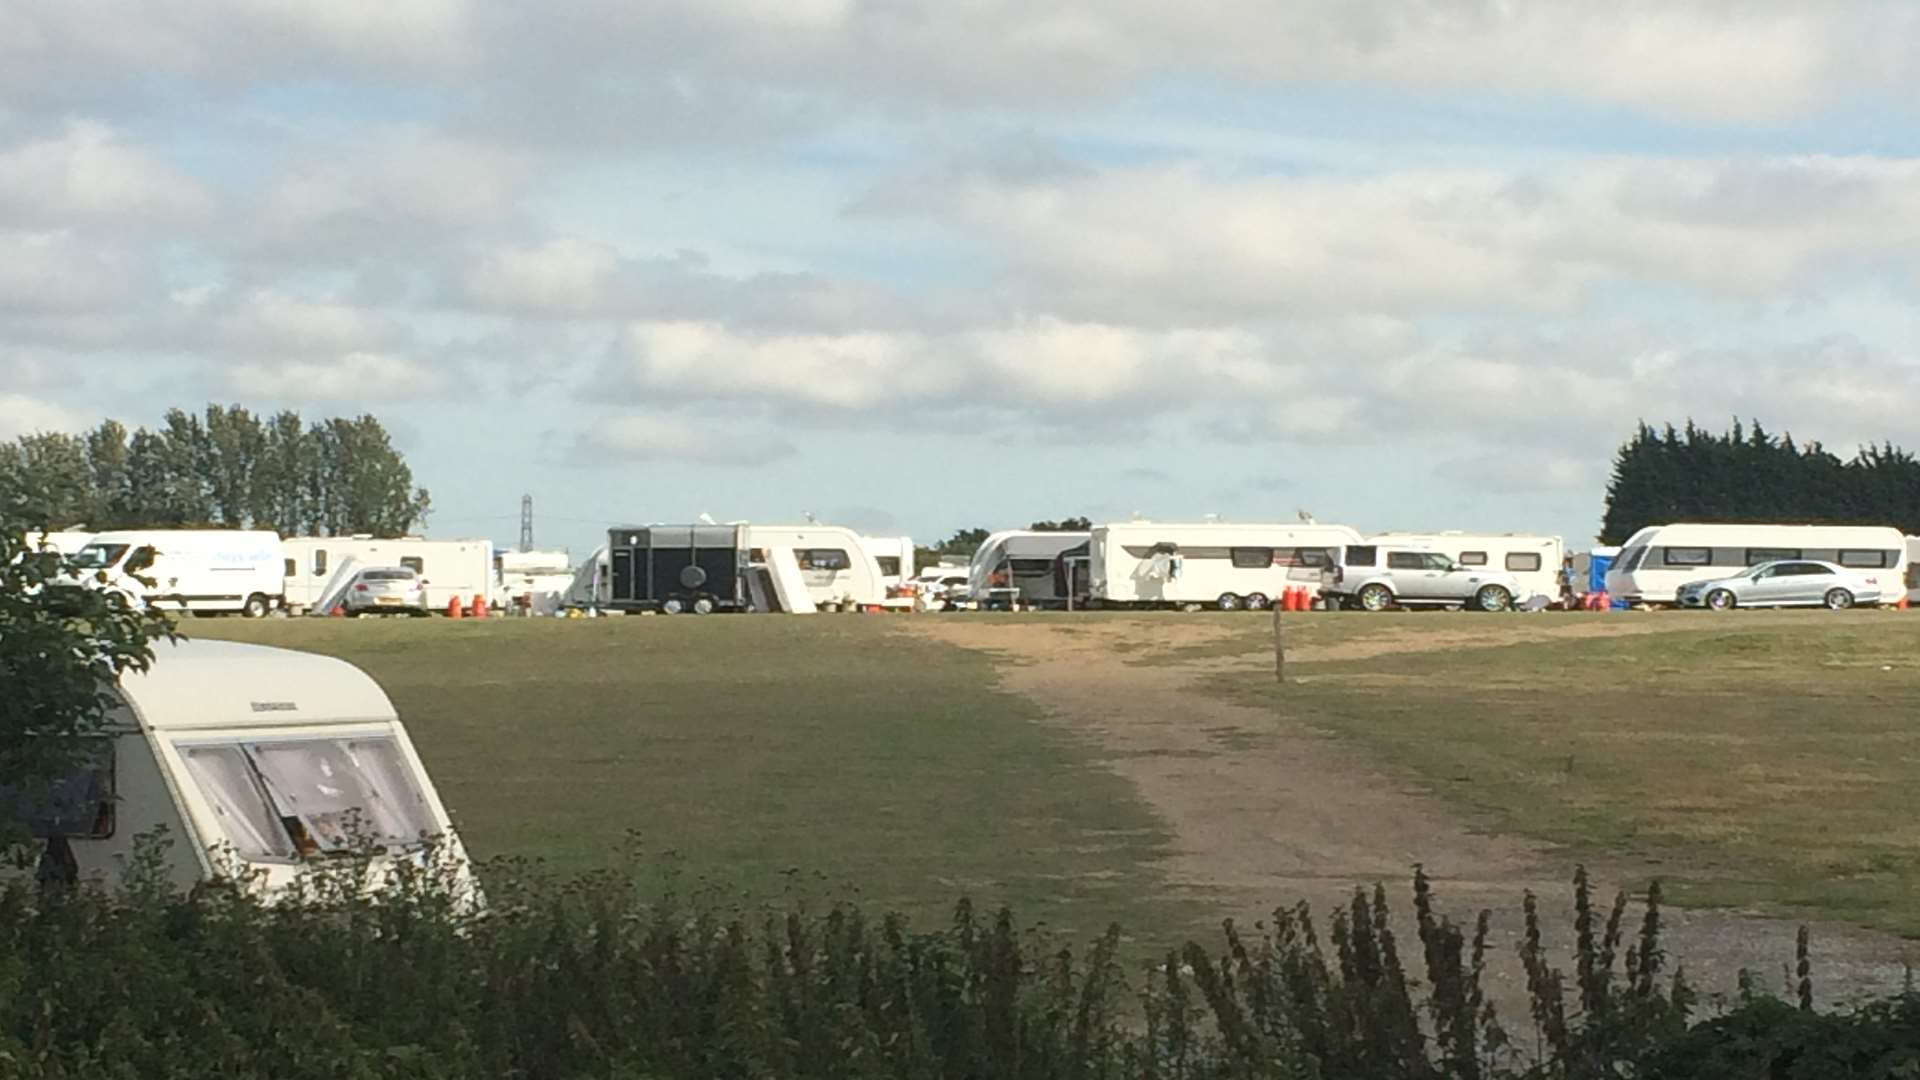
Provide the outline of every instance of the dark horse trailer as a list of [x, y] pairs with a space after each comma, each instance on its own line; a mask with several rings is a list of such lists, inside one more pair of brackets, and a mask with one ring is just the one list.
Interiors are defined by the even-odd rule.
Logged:
[[611, 582], [607, 605], [611, 610], [709, 613], [718, 610], [741, 610], [747, 606], [748, 553], [745, 526], [721, 525], [666, 526], [618, 527], [609, 531], [608, 552]]

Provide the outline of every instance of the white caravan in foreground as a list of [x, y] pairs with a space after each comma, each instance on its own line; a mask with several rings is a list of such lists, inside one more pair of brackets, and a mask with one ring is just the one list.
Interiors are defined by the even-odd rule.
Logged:
[[1322, 571], [1335, 563], [1337, 549], [1362, 542], [1358, 531], [1343, 525], [1126, 522], [1096, 526], [1089, 542], [1090, 604], [1100, 606], [1211, 606], [1226, 610], [1266, 608], [1291, 586], [1319, 592]]
[[264, 617], [284, 601], [283, 554], [280, 536], [268, 530], [182, 530], [121, 530], [95, 534], [70, 560], [85, 584], [121, 593], [131, 603], [142, 601], [167, 610], [200, 613], [241, 613], [251, 617]]
[[96, 763], [57, 785], [52, 797], [26, 803], [19, 791], [0, 788], [0, 814], [23, 820], [40, 844], [42, 878], [118, 882], [136, 851], [136, 839], [165, 828], [165, 875], [180, 889], [222, 874], [245, 879], [268, 898], [290, 885], [302, 870], [357, 856], [368, 859], [367, 887], [380, 889], [399, 860], [420, 860], [428, 840], [435, 840], [450, 884], [477, 899], [467, 861], [444, 808], [388, 697], [364, 672], [340, 660], [287, 650], [211, 641], [159, 643], [150, 671], [122, 676]]
[[756, 597], [755, 608], [801, 614], [822, 611], [856, 610], [863, 607], [883, 605], [887, 595], [882, 568], [862, 537], [847, 527], [809, 524], [798, 526], [748, 525], [746, 531], [750, 570], [765, 571], [771, 597]]
[[1432, 533], [1390, 532], [1370, 536], [1365, 543], [1416, 545], [1447, 556], [1458, 566], [1501, 570], [1514, 576], [1524, 592], [1512, 599], [1516, 606], [1524, 605], [1532, 596], [1543, 596], [1555, 601], [1560, 595], [1560, 576], [1565, 555], [1563, 540], [1557, 536], [1521, 534], [1485, 534], [1451, 531]]
[[1610, 596], [1631, 603], [1674, 604], [1679, 587], [1690, 582], [1726, 576], [1765, 561], [1806, 559], [1823, 561], [1866, 572], [1884, 571], [1885, 597], [1898, 598], [1897, 583], [1905, 582], [1909, 563], [1907, 542], [1900, 530], [1889, 527], [1749, 524], [1677, 524], [1644, 527], [1627, 541], [1605, 577]]
[[437, 612], [446, 610], [451, 600], [458, 598], [464, 608], [476, 594], [494, 602], [498, 594], [493, 542], [484, 539], [432, 540], [416, 537], [378, 539], [367, 535], [289, 538], [285, 540], [284, 589], [287, 608], [297, 614], [315, 610], [325, 596], [338, 590], [353, 570], [376, 567], [402, 567], [413, 570], [426, 584], [428, 607]]

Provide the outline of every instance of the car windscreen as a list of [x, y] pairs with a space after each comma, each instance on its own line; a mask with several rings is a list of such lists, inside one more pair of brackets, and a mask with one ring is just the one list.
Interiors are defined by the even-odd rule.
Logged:
[[212, 806], [228, 841], [242, 857], [258, 860], [377, 851], [417, 844], [438, 832], [426, 799], [395, 739], [382, 736], [341, 739], [301, 739], [194, 744], [180, 749], [199, 788]]
[[72, 557], [72, 564], [83, 569], [102, 569], [116, 564], [130, 548], [129, 544], [103, 544], [88, 544]]

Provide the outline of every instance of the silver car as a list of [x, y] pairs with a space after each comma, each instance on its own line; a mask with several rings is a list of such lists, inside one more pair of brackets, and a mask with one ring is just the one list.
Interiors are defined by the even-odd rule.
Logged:
[[1822, 606], [1841, 611], [1857, 604], [1879, 604], [1884, 596], [1881, 572], [1853, 570], [1823, 561], [1798, 559], [1763, 562], [1730, 577], [1688, 583], [1677, 590], [1676, 599], [1681, 606], [1725, 610], [1737, 607]]
[[378, 567], [361, 570], [345, 593], [342, 603], [348, 615], [386, 614], [426, 615], [429, 611], [424, 581], [409, 567]]

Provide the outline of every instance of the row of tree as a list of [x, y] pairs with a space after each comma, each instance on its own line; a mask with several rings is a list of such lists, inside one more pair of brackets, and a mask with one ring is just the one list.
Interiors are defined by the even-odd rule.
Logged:
[[209, 404], [202, 416], [171, 409], [158, 429], [129, 429], [112, 419], [83, 434], [40, 432], [0, 445], [0, 496], [14, 515], [55, 529], [82, 525], [94, 529], [200, 526], [273, 529], [287, 535], [404, 535], [423, 523], [430, 505], [428, 491], [414, 485], [412, 473], [381, 423], [371, 415], [329, 418], [308, 423], [292, 410], [263, 417], [241, 406]]
[[1728, 432], [1717, 435], [1690, 422], [1678, 430], [1671, 423], [1658, 431], [1643, 422], [1617, 453], [1610, 482], [1600, 541], [1618, 545], [1644, 526], [1669, 522], [1786, 523], [1892, 525], [1910, 534], [1920, 533], [1920, 459], [1890, 443], [1864, 447], [1845, 461], [1817, 442], [1797, 445], [1790, 434], [1774, 436], [1754, 420], [1749, 428], [1736, 421]]
[[[916, 566], [933, 566], [948, 558], [971, 558], [992, 534], [985, 528], [958, 529], [949, 537], [930, 546], [916, 547]], [[1083, 516], [1070, 516], [1059, 520], [1046, 520], [1033, 522], [1027, 527], [1031, 532], [1060, 532], [1089, 531], [1092, 527], [1091, 519]]]

